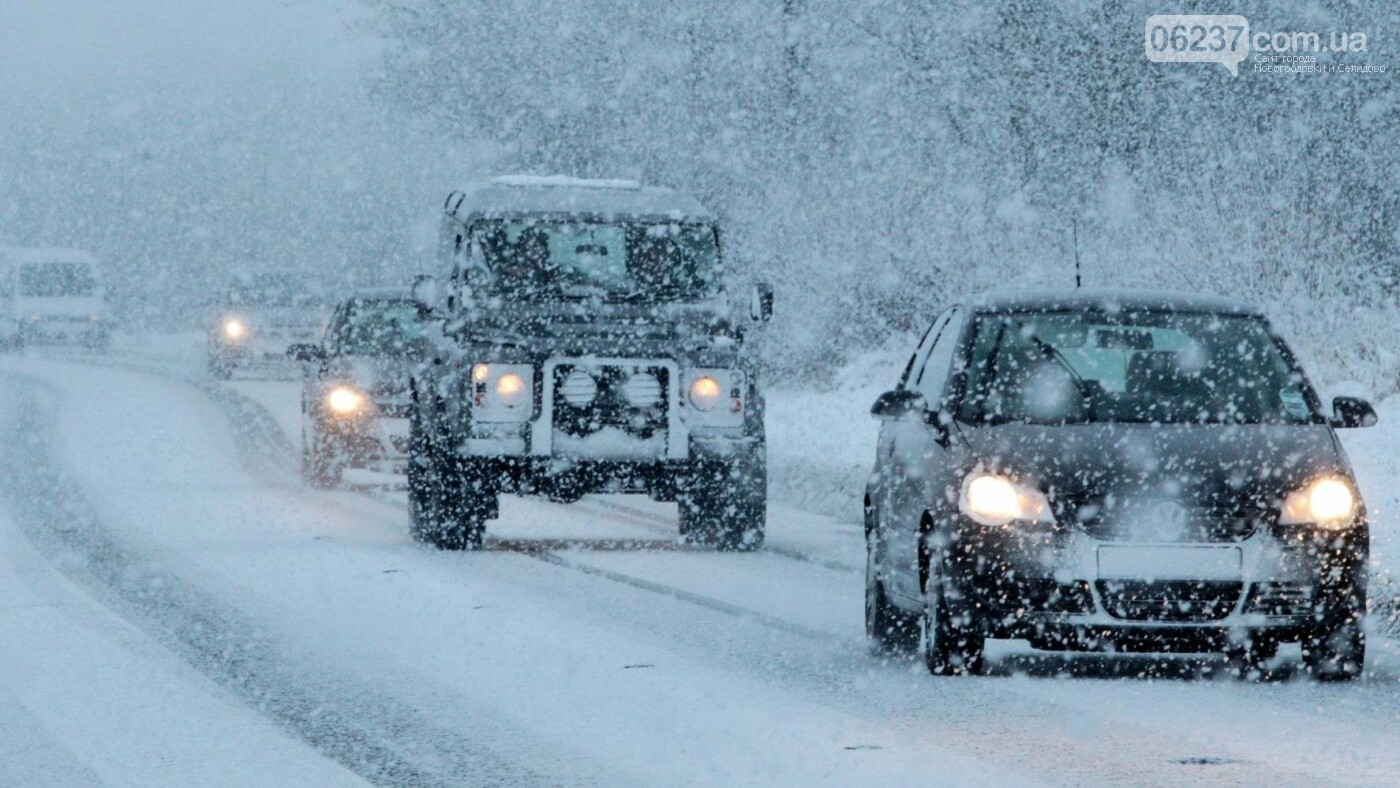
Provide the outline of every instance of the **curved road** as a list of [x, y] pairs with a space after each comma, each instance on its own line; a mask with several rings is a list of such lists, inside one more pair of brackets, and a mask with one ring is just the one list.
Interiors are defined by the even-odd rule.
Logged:
[[[485, 552], [443, 555], [408, 540], [399, 493], [380, 487], [322, 493], [301, 487], [284, 427], [297, 395], [289, 383], [229, 389], [161, 374], [24, 357], [0, 361], [0, 533], [7, 539], [0, 588], [21, 588], [50, 619], [44, 637], [77, 644], [98, 624], [113, 632], [87, 650], [97, 667], [4, 647], [9, 676], [0, 687], [0, 739], [30, 743], [0, 750], [0, 780], [58, 762], [57, 781], [243, 782], [425, 784], [701, 784], [1174, 783], [1381, 784], [1400, 776], [1400, 663], [1393, 644], [1378, 641], [1369, 680], [1354, 686], [1320, 686], [1301, 678], [1257, 685], [1221, 677], [1216, 661], [1185, 658], [1040, 655], [1012, 646], [996, 651], [987, 677], [936, 680], [915, 663], [871, 658], [862, 644], [859, 535], [852, 527], [776, 507], [770, 548], [752, 555], [711, 554], [675, 544], [673, 508], [631, 498], [597, 498], [570, 507], [510, 498]], [[147, 747], [166, 769], [114, 757], [93, 730], [118, 724], [121, 708], [170, 705]], [[0, 605], [0, 638], [23, 638], [28, 614]], [[55, 707], [58, 692], [14, 689], [69, 683], [84, 702]]]

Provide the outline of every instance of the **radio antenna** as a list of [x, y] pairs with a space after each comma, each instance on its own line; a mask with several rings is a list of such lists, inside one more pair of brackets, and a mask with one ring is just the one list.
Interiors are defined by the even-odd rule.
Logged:
[[1072, 233], [1075, 268], [1075, 288], [1079, 289], [1082, 285], [1080, 258], [1077, 237], [1077, 219], [1072, 219]]

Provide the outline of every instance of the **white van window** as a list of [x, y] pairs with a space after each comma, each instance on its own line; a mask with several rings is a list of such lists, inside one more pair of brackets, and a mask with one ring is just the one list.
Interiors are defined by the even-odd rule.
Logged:
[[20, 269], [19, 284], [19, 295], [27, 297], [80, 297], [96, 295], [97, 283], [90, 267], [84, 263], [48, 263], [23, 265]]

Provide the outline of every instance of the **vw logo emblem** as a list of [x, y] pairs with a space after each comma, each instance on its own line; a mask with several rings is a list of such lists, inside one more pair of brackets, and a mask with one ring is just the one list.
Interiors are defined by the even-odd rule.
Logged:
[[1166, 538], [1179, 538], [1184, 535], [1187, 526], [1188, 514], [1184, 507], [1174, 502], [1166, 501], [1153, 505], [1150, 510], [1154, 530]]

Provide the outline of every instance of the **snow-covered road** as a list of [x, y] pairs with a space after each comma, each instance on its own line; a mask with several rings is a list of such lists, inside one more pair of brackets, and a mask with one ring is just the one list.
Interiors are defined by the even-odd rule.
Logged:
[[485, 552], [447, 555], [410, 542], [398, 493], [382, 488], [316, 493], [300, 486], [286, 430], [295, 428], [296, 385], [275, 381], [193, 386], [171, 368], [144, 371], [25, 357], [0, 361], [0, 670], [0, 775], [54, 776], [41, 782], [275, 783], [340, 784], [358, 777], [387, 784], [709, 784], [1164, 783], [1381, 784], [1400, 776], [1400, 657], [1390, 642], [1376, 642], [1370, 679], [1352, 686], [1318, 685], [1302, 679], [1255, 685], [1212, 675], [1215, 662], [1183, 658], [1044, 655], [1011, 646], [994, 652], [989, 677], [934, 680], [917, 664], [868, 656], [862, 633], [859, 526], [775, 506], [768, 549], [755, 554], [713, 554], [676, 544], [673, 508], [634, 498], [591, 498], [571, 507], [508, 498]]

